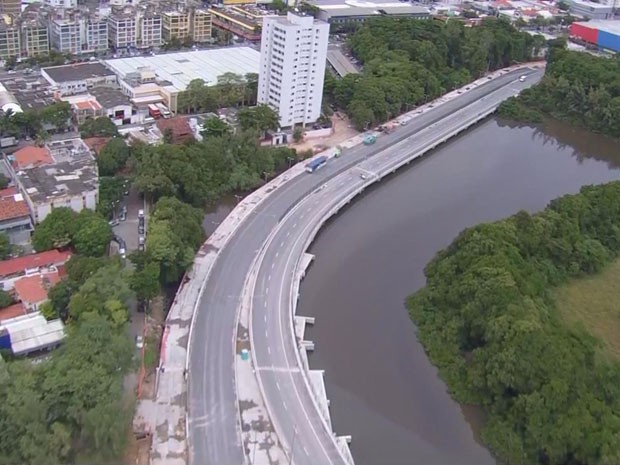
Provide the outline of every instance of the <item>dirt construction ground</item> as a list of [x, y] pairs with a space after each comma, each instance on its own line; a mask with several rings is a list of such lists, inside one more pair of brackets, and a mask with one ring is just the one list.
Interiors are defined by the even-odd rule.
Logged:
[[290, 144], [289, 146], [296, 149], [300, 152], [308, 149], [312, 149], [316, 152], [332, 147], [336, 146], [342, 142], [360, 133], [350, 126], [350, 123], [346, 115], [337, 112], [331, 118], [334, 130], [332, 134], [328, 137], [304, 139], [299, 143]]

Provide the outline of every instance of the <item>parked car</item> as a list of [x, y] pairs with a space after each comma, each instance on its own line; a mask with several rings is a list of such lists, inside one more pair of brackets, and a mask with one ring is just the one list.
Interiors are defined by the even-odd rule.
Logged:
[[136, 348], [141, 350], [144, 346], [143, 336], [139, 335], [137, 336], [136, 337]]
[[119, 216], [119, 220], [122, 222], [126, 221], [126, 214], [125, 212], [121, 212], [121, 214]]
[[123, 247], [122, 246], [119, 250], [119, 254], [124, 260], [126, 257], [126, 249]]
[[118, 225], [120, 223], [118, 219], [114, 219], [114, 220], [109, 221], [109, 225], [113, 227]]
[[140, 224], [138, 227], [138, 231], [140, 235], [143, 235], [145, 233], [145, 229], [143, 224]]

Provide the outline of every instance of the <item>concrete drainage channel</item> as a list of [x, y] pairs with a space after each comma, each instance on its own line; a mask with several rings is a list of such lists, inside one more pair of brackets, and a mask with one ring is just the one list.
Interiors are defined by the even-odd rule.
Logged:
[[[300, 163], [245, 198], [223, 222], [218, 229], [202, 246], [191, 269], [178, 292], [166, 322], [166, 337], [162, 343], [159, 382], [155, 400], [140, 401], [137, 414], [150, 424], [153, 437], [151, 452], [151, 464], [156, 465], [184, 465], [188, 463], [188, 419], [186, 407], [187, 389], [186, 375], [191, 326], [197, 302], [221, 249], [226, 245], [244, 219], [276, 189], [304, 172]], [[245, 462], [260, 463], [283, 463], [286, 455], [280, 447], [278, 438], [264, 406], [243, 403], [243, 396], [239, 395], [240, 430], [243, 437]], [[303, 343], [303, 333], [306, 324], [313, 321], [299, 317], [294, 317], [300, 281], [311, 257], [304, 253], [297, 260], [295, 285], [291, 289], [291, 329], [293, 338], [297, 335], [301, 343], [297, 345], [299, 349], [312, 347], [310, 343]], [[248, 349], [251, 342], [248, 332], [251, 314], [240, 307], [238, 317], [237, 334], [232, 338], [239, 362], [243, 349]], [[327, 405], [324, 386], [311, 371], [305, 372], [308, 368], [306, 351], [297, 352], [298, 362], [303, 369], [309, 389], [318, 396], [317, 405]], [[359, 190], [338, 203], [320, 223], [309, 237], [306, 249], [324, 222], [366, 187], [409, 161], [390, 166], [383, 174], [361, 186]], [[245, 384], [258, 383], [255, 374], [236, 369], [236, 384], [238, 394]], [[361, 136], [356, 137], [341, 145], [348, 148], [362, 143]], [[254, 410], [257, 415], [245, 422], [242, 413]], [[406, 120], [417, 117], [416, 113], [399, 117]], [[325, 153], [330, 157], [334, 155], [334, 149]], [[319, 408], [319, 412], [327, 411], [326, 407]], [[529, 67], [521, 65], [511, 70]], [[504, 75], [506, 71], [498, 73], [497, 77]], [[443, 142], [438, 140], [432, 148]], [[248, 367], [248, 362], [244, 361], [243, 366]], [[246, 431], [248, 424], [251, 431]]]

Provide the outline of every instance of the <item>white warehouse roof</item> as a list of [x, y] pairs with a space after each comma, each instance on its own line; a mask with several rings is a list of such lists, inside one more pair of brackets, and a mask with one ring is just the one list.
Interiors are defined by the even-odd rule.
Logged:
[[226, 48], [170, 53], [158, 55], [113, 59], [106, 61], [107, 66], [122, 78], [131, 73], [140, 73], [146, 71], [151, 71], [155, 73], [159, 80], [169, 81], [173, 87], [180, 91], [184, 90], [193, 79], [203, 79], [207, 85], [215, 85], [219, 76], [229, 72], [243, 76], [249, 73], [254, 73], [258, 74], [260, 65], [260, 52], [250, 47], [228, 47]]
[[56, 320], [48, 321], [38, 312], [5, 320], [0, 326], [0, 331], [4, 331], [8, 332], [10, 339], [12, 352], [16, 355], [24, 355], [33, 352], [53, 347], [59, 344], [65, 336], [64, 331], [64, 326], [61, 320]]

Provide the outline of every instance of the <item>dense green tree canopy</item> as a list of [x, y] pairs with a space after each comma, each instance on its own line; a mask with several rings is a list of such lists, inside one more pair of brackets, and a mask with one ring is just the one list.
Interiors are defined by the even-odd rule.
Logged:
[[225, 193], [235, 190], [247, 190], [257, 187], [263, 183], [264, 172], [270, 174], [288, 167], [288, 160], [296, 155], [294, 151], [285, 147], [261, 147], [253, 133], [241, 133], [222, 137], [210, 137], [205, 142], [186, 145], [173, 145], [147, 146], [139, 143], [131, 148], [131, 164], [136, 174], [135, 185], [140, 192], [147, 194], [155, 200], [163, 196], [176, 197], [185, 202], [200, 207], [219, 198]]
[[124, 167], [129, 157], [129, 148], [122, 137], [115, 137], [110, 139], [97, 156], [97, 163], [100, 176], [113, 176]]
[[263, 133], [269, 130], [275, 131], [279, 128], [278, 115], [271, 107], [263, 104], [250, 108], [242, 108], [238, 113], [239, 124], [243, 130], [252, 130]]
[[51, 355], [51, 359], [44, 363], [12, 362], [3, 367], [6, 375], [0, 384], [0, 429], [2, 436], [0, 443], [0, 463], [41, 465], [83, 463], [108, 463], [122, 453], [127, 435], [126, 428], [131, 411], [123, 402], [122, 378], [131, 365], [133, 345], [125, 333], [125, 328], [117, 328], [105, 319], [92, 314], [77, 326], [72, 327], [63, 346]]
[[117, 127], [108, 116], [104, 116], [93, 119], [86, 120], [79, 128], [80, 134], [82, 138], [97, 137], [115, 137], [119, 135]]
[[54, 248], [58, 248], [66, 246], [70, 244], [78, 228], [77, 221], [77, 215], [70, 208], [55, 208], [35, 229], [32, 238], [32, 244], [35, 250], [39, 252]]
[[2, 260], [7, 259], [10, 255], [12, 251], [12, 246], [10, 242], [10, 240], [7, 234], [5, 233], [0, 233], [0, 260]]
[[[202, 214], [200, 210], [183, 203], [174, 198], [163, 197], [157, 203], [149, 222], [149, 232], [146, 242], [146, 263], [140, 267], [140, 274], [134, 279], [134, 286], [138, 286], [139, 293], [146, 295], [153, 293], [151, 289], [147, 289], [142, 280], [149, 275], [153, 276], [157, 275], [164, 285], [178, 281], [193, 262], [195, 253], [202, 242], [204, 235], [202, 228]], [[158, 272], [148, 264], [156, 264], [160, 267]]]
[[483, 224], [465, 231], [426, 267], [427, 286], [408, 300], [409, 310], [419, 329], [418, 336], [458, 401], [482, 405], [488, 414], [488, 421], [483, 431], [483, 439], [506, 464], [605, 465], [617, 463], [620, 458], [620, 444], [616, 439], [620, 434], [620, 364], [601, 357], [598, 341], [581, 327], [568, 326], [560, 322], [547, 290], [569, 278], [595, 273], [620, 253], [620, 182], [583, 188], [580, 194], [555, 199], [544, 212], [533, 215], [522, 212], [506, 220], [491, 224]]
[[346, 110], [356, 127], [360, 130], [384, 121], [466, 83], [488, 71], [508, 66], [515, 62], [528, 61], [544, 43], [542, 39], [517, 30], [506, 21], [493, 19], [485, 20], [479, 27], [469, 28], [459, 21], [440, 22], [388, 17], [367, 20], [350, 38], [350, 44], [354, 54], [364, 66], [362, 74], [349, 74], [339, 82], [328, 76], [324, 90], [327, 98]]
[[213, 137], [222, 137], [227, 135], [231, 133], [231, 128], [227, 122], [222, 120], [218, 117], [211, 117], [206, 120], [203, 125], [203, 130], [201, 134], [204, 138]]
[[244, 76], [237, 75], [233, 73], [226, 73], [218, 78], [218, 82], [214, 85], [207, 85], [204, 80], [198, 79], [191, 81], [186, 90], [179, 95], [178, 104], [178, 112], [185, 113], [214, 112], [221, 108], [242, 105], [254, 105], [256, 101], [258, 82], [258, 75], [255, 73], [249, 73]]
[[60, 207], [53, 210], [35, 229], [32, 239], [32, 243], [36, 251], [41, 251], [73, 245], [79, 254], [93, 256], [101, 256], [105, 254], [108, 245], [112, 237], [111, 229], [107, 222], [99, 215], [89, 210], [85, 209], [78, 214], [69, 208]]
[[500, 107], [500, 115], [521, 121], [538, 122], [545, 115], [579, 125], [591, 130], [615, 137], [620, 137], [620, 74], [620, 58], [616, 57], [607, 58], [595, 56], [588, 53], [575, 52], [566, 50], [564, 46], [565, 42], [558, 42], [550, 49], [545, 76], [539, 84], [525, 91], [517, 98], [511, 98]]

